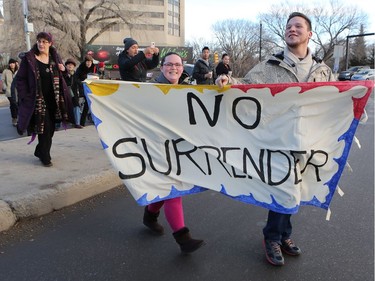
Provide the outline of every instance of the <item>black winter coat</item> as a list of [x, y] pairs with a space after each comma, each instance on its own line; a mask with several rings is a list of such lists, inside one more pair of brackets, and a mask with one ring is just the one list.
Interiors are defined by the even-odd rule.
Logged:
[[[16, 86], [18, 94], [18, 101], [19, 105], [18, 114], [18, 130], [23, 133], [27, 128], [34, 114], [35, 104], [37, 92], [37, 81], [36, 72], [37, 64], [35, 55], [37, 48], [36, 43], [31, 50], [25, 54], [21, 62], [20, 67], [17, 73]], [[70, 121], [74, 120], [71, 97], [62, 72], [60, 70], [59, 73], [60, 95], [63, 95], [66, 110], [68, 114], [69, 120], [62, 120], [65, 121]], [[49, 53], [56, 64], [63, 63], [54, 47], [50, 47]]]
[[86, 62], [85, 61], [81, 63], [76, 70], [75, 74], [76, 80], [78, 85], [79, 97], [84, 97], [84, 90], [82, 81], [84, 81], [89, 73], [96, 73], [96, 67], [93, 63], [89, 68], [86, 66]]
[[146, 82], [147, 70], [152, 69], [158, 66], [159, 62], [159, 55], [153, 55], [152, 59], [147, 59], [145, 55], [142, 51], [139, 51], [137, 55], [133, 57], [128, 56], [124, 51], [119, 54], [118, 62], [120, 74], [122, 80], [127, 81]]
[[214, 69], [211, 63], [210, 62], [207, 66], [206, 62], [201, 59], [198, 59], [195, 64], [193, 69], [193, 73], [192, 75], [194, 79], [196, 79], [197, 84], [208, 84], [206, 85], [215, 84], [213, 83], [215, 75], [213, 73], [213, 77], [211, 78], [205, 78], [204, 75], [211, 71], [213, 72]]

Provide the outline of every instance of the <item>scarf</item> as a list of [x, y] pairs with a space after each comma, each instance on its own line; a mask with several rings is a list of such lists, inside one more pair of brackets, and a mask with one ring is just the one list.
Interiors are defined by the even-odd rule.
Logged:
[[[68, 116], [65, 105], [64, 96], [63, 94], [60, 94], [60, 82], [59, 71], [56, 64], [50, 56], [50, 62], [49, 69], [50, 69], [49, 73], [51, 74], [53, 83], [53, 92], [56, 104], [56, 109], [55, 116], [56, 122], [68, 121]], [[34, 112], [35, 120], [33, 131], [37, 134], [44, 134], [44, 126], [46, 111], [46, 104], [43, 95], [42, 90], [42, 86], [39, 67], [36, 67], [37, 87], [35, 106]]]

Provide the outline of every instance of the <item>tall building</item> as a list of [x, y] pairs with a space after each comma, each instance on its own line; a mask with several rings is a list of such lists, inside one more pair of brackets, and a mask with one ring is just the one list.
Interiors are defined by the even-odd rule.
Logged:
[[[184, 46], [185, 38], [185, 0], [123, 0], [123, 6], [126, 7], [126, 12], [132, 11], [135, 19], [132, 19], [132, 23], [128, 24], [123, 23], [113, 26], [110, 31], [104, 33], [95, 40], [94, 44], [99, 45], [103, 44], [108, 45], [115, 45], [122, 44], [123, 39], [126, 37], [132, 37], [138, 41], [139, 45], [146, 46], [153, 42], [155, 42], [157, 46]], [[95, 29], [91, 30], [88, 35], [95, 33]]]
[[[29, 21], [34, 25], [34, 33], [51, 30], [56, 40], [55, 44], [63, 55], [74, 52], [78, 57], [82, 54], [83, 44], [79, 38], [83, 31], [86, 35], [86, 43], [90, 46], [123, 46], [123, 38], [132, 36], [140, 46], [148, 46], [154, 41], [157, 47], [183, 47], [185, 40], [185, 0], [106, 0], [98, 10], [93, 8], [102, 1], [96, 0], [61, 0], [51, 3], [47, 0], [24, 0], [20, 1], [10, 0], [3, 0], [4, 11], [4, 23], [0, 27], [4, 35], [0, 40], [0, 50], [11, 53], [16, 53], [26, 50], [25, 37], [23, 25], [23, 18], [22, 1], [27, 1], [29, 13]], [[61, 23], [58, 29], [51, 27], [51, 21]], [[31, 45], [35, 44], [35, 34], [30, 33]], [[98, 31], [111, 22], [111, 27], [103, 32]], [[12, 47], [6, 42], [13, 42]], [[64, 33], [58, 30], [64, 29]]]

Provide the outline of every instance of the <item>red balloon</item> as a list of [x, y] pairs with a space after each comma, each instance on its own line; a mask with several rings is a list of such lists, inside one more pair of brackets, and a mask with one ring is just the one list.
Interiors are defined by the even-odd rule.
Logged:
[[97, 52], [96, 55], [97, 60], [102, 61], [107, 60], [109, 57], [109, 52], [104, 50], [101, 50]]

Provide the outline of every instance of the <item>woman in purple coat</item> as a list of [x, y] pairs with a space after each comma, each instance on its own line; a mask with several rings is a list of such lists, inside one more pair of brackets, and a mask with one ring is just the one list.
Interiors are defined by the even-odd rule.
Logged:
[[38, 135], [38, 143], [35, 149], [34, 155], [39, 158], [43, 165], [47, 167], [52, 166], [50, 151], [52, 144], [52, 139], [55, 129], [55, 123], [62, 122], [66, 123], [73, 120], [71, 98], [63, 76], [62, 72], [66, 71], [65, 67], [52, 44], [52, 34], [45, 32], [40, 32], [36, 38], [37, 42], [32, 48], [22, 59], [19, 70], [17, 74], [17, 82], [16, 86], [18, 93], [19, 106], [17, 132], [21, 135], [27, 130], [33, 136]]

